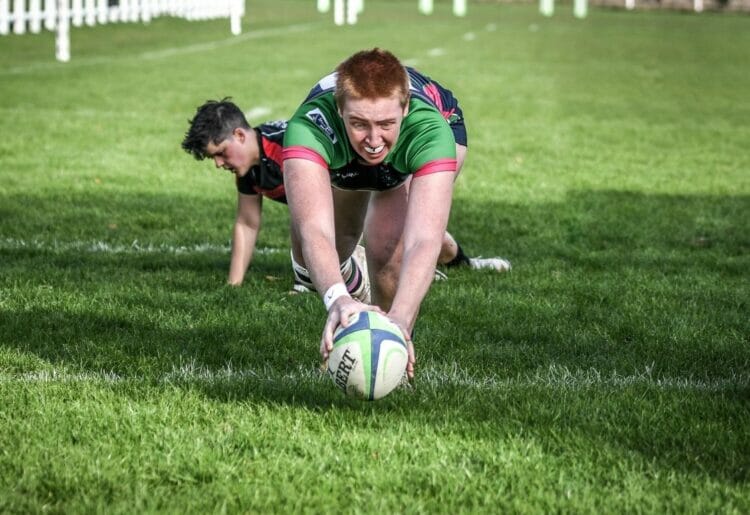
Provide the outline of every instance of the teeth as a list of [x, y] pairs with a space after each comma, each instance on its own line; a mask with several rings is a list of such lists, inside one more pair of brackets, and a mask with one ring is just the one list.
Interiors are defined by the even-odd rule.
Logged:
[[371, 154], [376, 154], [383, 150], [384, 146], [385, 145], [381, 145], [381, 146], [373, 148], [374, 147], [365, 146], [366, 153], [367, 152]]

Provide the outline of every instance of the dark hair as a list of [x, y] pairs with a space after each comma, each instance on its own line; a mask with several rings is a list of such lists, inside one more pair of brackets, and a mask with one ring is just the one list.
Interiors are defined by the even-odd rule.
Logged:
[[230, 101], [230, 97], [226, 97], [219, 101], [209, 100], [197, 108], [194, 118], [188, 121], [190, 125], [181, 145], [184, 150], [193, 155], [196, 160], [203, 160], [206, 156], [206, 148], [209, 142], [218, 144], [231, 136], [235, 128], [251, 129], [244, 115], [237, 105]]
[[346, 98], [373, 99], [388, 97], [395, 94], [399, 97], [402, 107], [408, 103], [409, 95], [409, 79], [406, 71], [398, 59], [391, 52], [378, 48], [358, 52], [348, 58], [337, 67], [337, 80], [334, 94], [337, 106], [341, 109]]

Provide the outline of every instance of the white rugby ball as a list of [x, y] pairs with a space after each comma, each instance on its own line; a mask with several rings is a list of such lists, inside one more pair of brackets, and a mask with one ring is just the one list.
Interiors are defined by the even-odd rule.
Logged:
[[327, 370], [335, 385], [347, 395], [368, 400], [375, 400], [385, 396], [398, 386], [404, 376], [408, 359], [407, 346], [399, 327], [383, 315], [372, 311], [364, 311], [357, 314], [351, 319], [349, 327], [339, 327], [334, 334], [333, 349], [329, 355]]

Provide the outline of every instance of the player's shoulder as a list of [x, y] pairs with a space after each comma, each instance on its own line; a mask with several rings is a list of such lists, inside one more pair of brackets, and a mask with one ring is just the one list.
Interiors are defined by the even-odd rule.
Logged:
[[287, 133], [296, 133], [301, 129], [305, 131], [318, 131], [335, 144], [341, 139], [344, 129], [337, 111], [333, 97], [333, 93], [329, 92], [318, 96], [303, 103], [298, 109], [290, 120]]
[[425, 125], [434, 125], [438, 127], [444, 127], [449, 130], [449, 128], [440, 112], [433, 103], [420, 97], [412, 96], [409, 102], [409, 110], [404, 120], [403, 124], [407, 126], [414, 124]]
[[322, 96], [328, 93], [332, 94], [335, 88], [337, 73], [334, 71], [320, 79], [313, 87], [308, 94], [303, 102], [303, 104], [309, 101]]
[[402, 153], [409, 163], [408, 169], [416, 170], [428, 162], [436, 159], [449, 158], [455, 158], [455, 141], [450, 127], [440, 113], [432, 105], [417, 98], [411, 98], [409, 112], [403, 121], [400, 134], [397, 154]]
[[256, 131], [263, 139], [275, 142], [281, 142], [288, 125], [288, 120], [274, 120], [272, 121], [268, 121], [260, 124], [255, 127]]
[[406, 66], [405, 67], [410, 84], [410, 89], [413, 91], [421, 91], [424, 86], [429, 84], [432, 82], [431, 78], [412, 67]]

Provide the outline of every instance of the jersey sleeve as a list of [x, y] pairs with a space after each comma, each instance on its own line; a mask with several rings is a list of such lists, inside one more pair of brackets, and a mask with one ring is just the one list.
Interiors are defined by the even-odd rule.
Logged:
[[438, 172], [455, 172], [457, 168], [455, 140], [448, 124], [435, 109], [431, 108], [412, 113], [415, 121], [405, 128], [401, 136], [408, 145], [406, 153], [406, 169], [416, 177]]
[[334, 151], [334, 146], [337, 137], [324, 112], [313, 104], [303, 104], [289, 121], [283, 143], [283, 159], [301, 158], [315, 162], [327, 168], [330, 164]]

